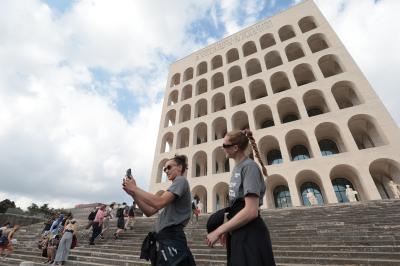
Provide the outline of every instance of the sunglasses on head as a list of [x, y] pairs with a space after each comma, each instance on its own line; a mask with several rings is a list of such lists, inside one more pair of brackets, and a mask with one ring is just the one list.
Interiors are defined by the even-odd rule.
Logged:
[[172, 169], [171, 168], [175, 165], [169, 165], [165, 167], [164, 166], [163, 170], [165, 173], [168, 169], [168, 171]]
[[222, 146], [222, 147], [226, 149], [227, 148], [229, 148], [235, 145], [238, 145], [236, 143], [228, 144], [223, 143]]

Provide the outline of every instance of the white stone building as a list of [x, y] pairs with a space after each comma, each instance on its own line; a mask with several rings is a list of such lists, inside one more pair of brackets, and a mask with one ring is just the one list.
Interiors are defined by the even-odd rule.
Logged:
[[192, 193], [204, 203], [204, 211], [210, 212], [225, 206], [233, 160], [226, 160], [221, 146], [224, 134], [233, 129], [251, 128], [270, 175], [266, 178], [267, 190], [263, 207], [268, 208], [309, 205], [306, 193], [312, 191], [320, 204], [346, 202], [346, 183], [358, 192], [357, 199], [363, 201], [397, 197], [393, 186], [389, 186], [391, 180], [400, 185], [400, 130], [374, 91], [369, 83], [313, 1], [308, 0], [204, 48], [172, 64], [169, 73], [154, 160], [150, 188], [152, 193], [160, 193], [170, 185], [163, 174], [162, 169], [166, 159], [178, 154], [185, 154], [188, 158], [189, 168], [187, 174]]

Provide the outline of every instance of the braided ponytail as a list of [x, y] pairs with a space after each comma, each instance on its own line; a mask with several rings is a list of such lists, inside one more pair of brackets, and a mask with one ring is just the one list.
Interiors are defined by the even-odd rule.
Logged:
[[263, 175], [266, 177], [268, 176], [267, 170], [261, 157], [255, 140], [252, 133], [249, 129], [242, 130], [242, 131], [244, 135], [245, 134], [249, 140], [250, 141], [251, 149], [251, 154], [254, 151], [256, 157], [261, 166]]

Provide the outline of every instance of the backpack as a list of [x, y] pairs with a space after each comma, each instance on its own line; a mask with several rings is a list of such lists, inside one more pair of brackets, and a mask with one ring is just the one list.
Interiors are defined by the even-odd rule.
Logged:
[[131, 206], [129, 209], [128, 215], [130, 216], [134, 216], [135, 215], [134, 210], [134, 206]]
[[116, 217], [118, 217], [119, 218], [124, 216], [124, 208], [118, 208], [116, 213]]
[[96, 211], [91, 211], [88, 217], [88, 220], [92, 220], [93, 221], [95, 219], [98, 209], [94, 210]]

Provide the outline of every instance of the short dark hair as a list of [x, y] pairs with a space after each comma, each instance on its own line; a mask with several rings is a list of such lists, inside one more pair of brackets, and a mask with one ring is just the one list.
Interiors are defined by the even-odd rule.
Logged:
[[177, 155], [177, 153], [173, 158], [169, 159], [175, 161], [175, 162], [178, 166], [182, 166], [182, 170], [181, 174], [185, 174], [184, 173], [187, 168], [187, 157], [184, 155]]

